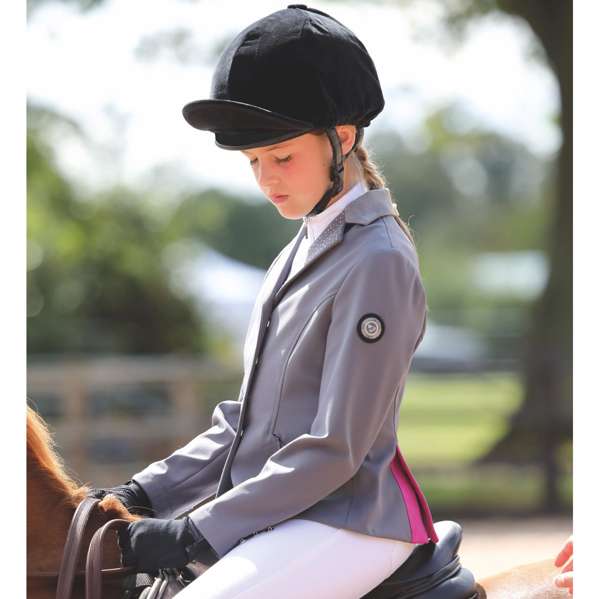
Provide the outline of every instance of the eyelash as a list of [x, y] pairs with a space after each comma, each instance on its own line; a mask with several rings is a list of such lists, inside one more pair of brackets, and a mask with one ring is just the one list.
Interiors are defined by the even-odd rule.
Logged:
[[[290, 155], [288, 155], [288, 156], [282, 159], [276, 159], [277, 163], [279, 164], [283, 163], [288, 162], [290, 161], [292, 156]], [[254, 165], [256, 163], [256, 159], [252, 160], [250, 160], [250, 165]]]

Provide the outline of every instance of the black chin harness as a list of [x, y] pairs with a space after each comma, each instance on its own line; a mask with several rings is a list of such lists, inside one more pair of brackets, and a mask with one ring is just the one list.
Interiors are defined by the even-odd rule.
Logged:
[[342, 154], [341, 143], [335, 127], [330, 127], [325, 130], [333, 149], [333, 156], [330, 168], [330, 177], [332, 184], [313, 208], [306, 216], [311, 216], [321, 213], [326, 207], [330, 199], [341, 192], [343, 188], [344, 161], [354, 150], [362, 140], [364, 131], [363, 127], [357, 127], [355, 141], [353, 146], [349, 152], [345, 155]]

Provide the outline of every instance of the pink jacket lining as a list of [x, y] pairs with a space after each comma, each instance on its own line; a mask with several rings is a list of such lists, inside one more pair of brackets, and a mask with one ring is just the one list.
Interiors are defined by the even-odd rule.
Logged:
[[426, 543], [430, 540], [437, 543], [439, 539], [434, 529], [432, 516], [426, 500], [417, 482], [413, 476], [400, 451], [397, 445], [395, 455], [389, 466], [404, 498], [412, 536], [411, 542], [421, 544]]

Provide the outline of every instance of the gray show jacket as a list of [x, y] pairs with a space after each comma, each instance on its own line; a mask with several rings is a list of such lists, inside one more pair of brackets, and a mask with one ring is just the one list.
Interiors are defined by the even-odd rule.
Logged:
[[412, 357], [425, 332], [426, 298], [420, 275], [416, 251], [396, 220], [398, 213], [387, 189], [370, 190], [348, 204], [311, 245], [305, 264], [286, 281], [296, 249], [307, 228], [305, 224], [274, 261], [266, 274], [251, 316], [244, 347], [244, 375], [238, 400], [223, 400], [214, 408], [211, 427], [163, 460], [153, 463], [132, 477], [146, 490], [158, 518], [171, 518], [186, 512], [220, 558], [247, 537], [295, 516], [367, 534], [415, 543], [438, 542], [429, 508], [397, 445], [399, 409]]

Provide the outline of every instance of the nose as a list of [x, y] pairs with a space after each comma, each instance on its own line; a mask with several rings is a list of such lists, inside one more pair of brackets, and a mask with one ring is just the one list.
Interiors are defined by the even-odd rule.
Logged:
[[279, 178], [275, 171], [275, 165], [266, 163], [269, 161], [258, 159], [255, 174], [258, 184], [267, 194], [279, 184]]

